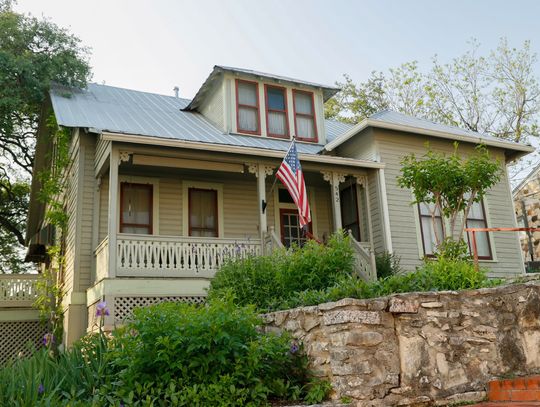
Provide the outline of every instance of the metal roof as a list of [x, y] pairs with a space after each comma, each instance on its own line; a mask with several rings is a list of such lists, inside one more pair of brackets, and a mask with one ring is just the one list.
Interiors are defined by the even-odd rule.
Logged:
[[484, 144], [520, 152], [518, 155], [522, 155], [534, 151], [534, 148], [529, 145], [506, 140], [489, 135], [468, 130], [453, 126], [450, 126], [411, 116], [390, 110], [383, 110], [372, 115], [343, 133], [325, 146], [325, 151], [331, 151], [366, 128], [371, 127], [383, 128], [450, 139], [478, 144]]
[[[199, 113], [183, 110], [191, 100], [91, 83], [84, 90], [53, 86], [51, 90], [51, 100], [58, 124], [67, 127], [81, 127], [110, 132], [191, 141], [285, 151], [289, 148], [290, 141], [280, 140], [257, 136], [250, 136], [235, 134], [225, 134]], [[326, 120], [329, 139], [333, 139], [348, 128], [346, 124]], [[323, 144], [307, 143], [297, 143], [298, 153], [317, 154], [324, 148]]]
[[301, 85], [321, 89], [323, 93], [323, 100], [326, 101], [337, 93], [340, 89], [339, 87], [310, 82], [283, 76], [263, 72], [241, 68], [230, 67], [221, 65], [215, 65], [212, 71], [202, 85], [193, 99], [185, 109], [188, 110], [196, 110], [203, 101], [208, 91], [212, 89], [224, 72], [244, 75], [256, 79], [262, 78], [282, 84]]

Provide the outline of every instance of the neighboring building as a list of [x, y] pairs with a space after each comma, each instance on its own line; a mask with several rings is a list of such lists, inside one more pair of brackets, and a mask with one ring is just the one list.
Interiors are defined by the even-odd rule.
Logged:
[[[67, 172], [66, 208], [70, 220], [65, 236], [56, 236], [64, 241], [65, 261], [61, 276], [66, 294], [64, 298], [66, 339], [68, 345], [93, 327], [96, 302], [106, 300], [112, 313], [106, 320], [107, 328], [122, 322], [134, 307], [165, 300], [202, 302], [210, 279], [225, 257], [267, 252], [280, 245], [301, 242], [297, 213], [286, 190], [274, 182], [274, 175], [294, 135], [298, 141], [298, 149], [305, 176], [313, 220], [311, 233], [322, 240], [341, 228], [349, 229], [353, 237], [358, 269], [366, 278], [373, 277], [373, 253], [396, 252], [406, 270], [413, 270], [434, 248], [432, 228], [420, 207], [411, 205], [412, 193], [397, 186], [401, 158], [408, 153], [424, 154], [426, 141], [436, 151], [452, 152], [454, 141], [459, 141], [462, 154], [470, 153], [479, 142], [486, 145], [505, 171], [501, 180], [471, 214], [470, 225], [512, 227], [516, 225], [505, 164], [532, 151], [530, 147], [385, 110], [354, 126], [324, 119], [323, 104], [339, 90], [333, 87], [248, 70], [216, 66], [192, 100], [94, 84], [83, 90], [53, 88], [44, 112], [53, 112], [59, 125], [72, 130], [71, 150], [72, 164]], [[495, 276], [515, 275], [524, 271], [517, 235], [491, 234], [478, 237], [482, 260]], [[30, 259], [44, 263], [47, 229], [44, 219], [45, 207], [36, 197], [40, 187], [39, 177], [34, 176], [27, 231]], [[47, 168], [54, 146], [48, 145], [47, 128], [42, 124], [38, 133], [34, 175]]]
[[[513, 197], [516, 215], [519, 227], [536, 228], [540, 228], [540, 165], [538, 165], [513, 189]], [[531, 232], [520, 232], [519, 235], [524, 258], [526, 262], [538, 262], [540, 259], [540, 231], [535, 231]]]

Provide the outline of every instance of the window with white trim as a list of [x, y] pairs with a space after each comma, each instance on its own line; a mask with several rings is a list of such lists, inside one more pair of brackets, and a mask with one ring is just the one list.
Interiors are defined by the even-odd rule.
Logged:
[[189, 198], [189, 236], [208, 237], [218, 237], [218, 199], [216, 190], [196, 188], [189, 188], [188, 190]]
[[145, 234], [152, 234], [153, 224], [152, 208], [153, 202], [153, 186], [148, 184], [131, 183], [127, 182], [121, 182], [120, 187], [120, 199], [121, 203], [120, 220], [120, 233]]

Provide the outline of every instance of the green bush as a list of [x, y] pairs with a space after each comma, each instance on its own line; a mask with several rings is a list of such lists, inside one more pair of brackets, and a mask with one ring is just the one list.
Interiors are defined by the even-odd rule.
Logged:
[[440, 259], [452, 260], [471, 261], [472, 257], [469, 252], [469, 248], [467, 243], [463, 239], [456, 241], [450, 238], [446, 238], [437, 248], [436, 257]]
[[336, 234], [331, 237], [327, 245], [321, 245], [313, 241], [309, 241], [301, 248], [295, 247], [288, 250], [279, 250], [268, 256], [250, 257], [246, 259], [228, 262], [217, 272], [215, 277], [212, 281], [208, 295], [209, 301], [232, 296], [237, 305], [255, 305], [258, 310], [265, 311], [276, 309], [281, 304], [296, 296], [298, 292], [306, 290], [322, 290], [333, 285], [340, 277], [352, 275], [354, 260], [349, 238], [340, 234]]
[[400, 258], [397, 254], [386, 252], [376, 255], [376, 266], [377, 278], [381, 279], [386, 278], [392, 275], [398, 274], [402, 272], [402, 269], [400, 265]]
[[366, 299], [380, 297], [396, 293], [435, 291], [473, 289], [495, 286], [502, 283], [502, 280], [488, 280], [485, 269], [476, 270], [471, 262], [463, 260], [450, 260], [443, 258], [435, 260], [428, 260], [414, 272], [394, 275], [372, 282], [368, 283], [353, 275], [339, 277], [333, 286], [316, 290], [305, 290], [278, 304], [277, 308], [281, 309], [318, 304], [348, 298]]
[[231, 301], [216, 301], [206, 306], [168, 303], [146, 308], [137, 309], [132, 323], [114, 333], [111, 339], [102, 334], [86, 337], [72, 349], [56, 356], [47, 349], [37, 351], [31, 358], [18, 360], [0, 370], [0, 405], [5, 406], [185, 406], [266, 406], [271, 400], [303, 400], [319, 403], [329, 391], [328, 383], [307, 378], [307, 360], [301, 345], [291, 340], [290, 336], [262, 333], [259, 328], [261, 321], [252, 308], [235, 306]]

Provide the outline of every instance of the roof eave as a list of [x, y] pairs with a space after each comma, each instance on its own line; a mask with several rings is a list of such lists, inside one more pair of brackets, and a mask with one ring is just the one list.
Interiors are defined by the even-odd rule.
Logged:
[[[151, 145], [155, 146], [185, 148], [199, 150], [246, 155], [251, 155], [272, 158], [283, 158], [285, 151], [242, 146], [238, 146], [172, 139], [163, 138], [122, 133], [117, 133], [106, 131], [102, 131], [100, 137], [104, 140], [119, 142]], [[385, 167], [384, 163], [377, 162], [373, 161], [323, 155], [299, 153], [299, 159], [303, 161], [342, 166], [379, 169]]]
[[368, 127], [381, 128], [385, 129], [425, 135], [470, 143], [483, 144], [488, 146], [501, 148], [515, 152], [508, 155], [508, 161], [516, 159], [535, 151], [534, 147], [528, 145], [511, 143], [503, 140], [489, 140], [481, 137], [467, 136], [415, 127], [396, 124], [368, 118], [364, 120], [344, 134], [332, 142], [328, 143], [324, 148], [325, 151], [331, 151], [345, 142], [361, 131]]

